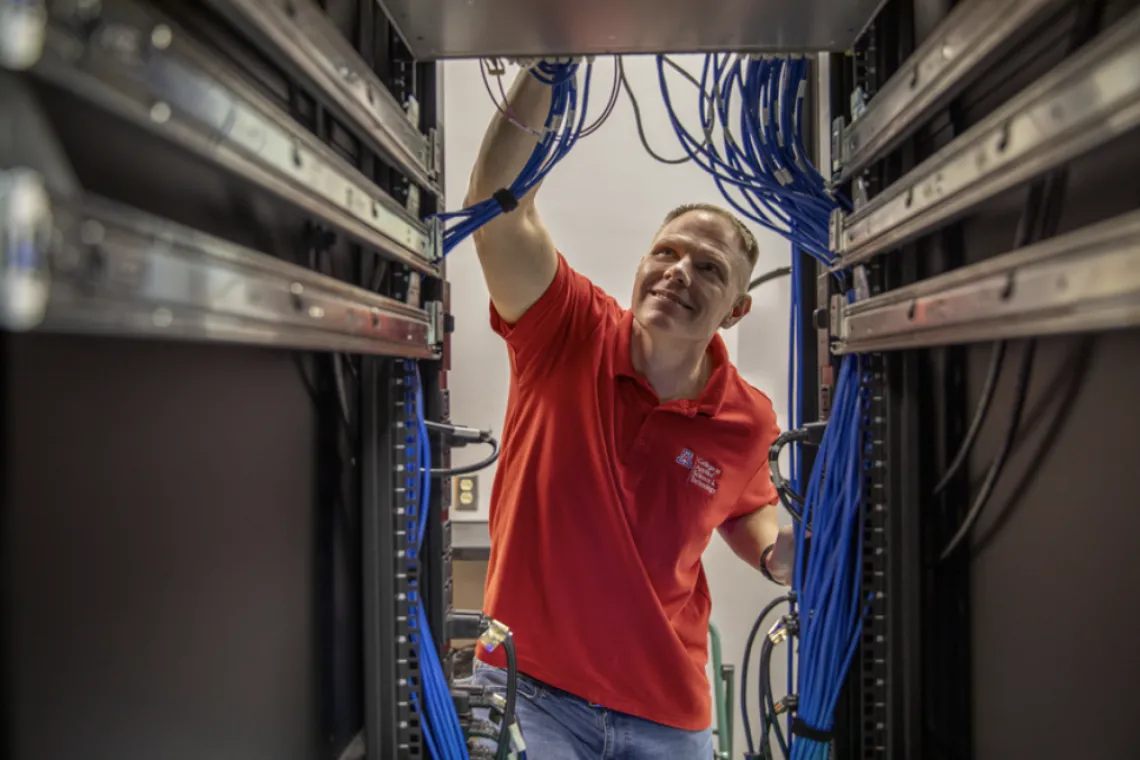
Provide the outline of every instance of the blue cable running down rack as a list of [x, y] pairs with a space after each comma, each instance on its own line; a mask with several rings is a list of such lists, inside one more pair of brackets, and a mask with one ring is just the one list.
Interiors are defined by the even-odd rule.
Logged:
[[804, 547], [807, 529], [812, 531], [809, 556], [797, 551], [793, 585], [799, 605], [798, 708], [792, 727], [790, 751], [792, 760], [827, 760], [830, 750], [828, 736], [832, 730], [835, 707], [850, 664], [858, 644], [866, 605], [862, 598], [861, 575], [864, 467], [871, 461], [863, 458], [862, 421], [865, 407], [869, 405], [868, 389], [862, 385], [861, 356], [848, 354], [842, 361], [830, 420], [815, 459], [804, 500], [803, 518], [797, 526], [797, 546]]
[[[408, 601], [412, 607], [411, 641], [417, 647], [421, 683], [411, 684], [413, 706], [420, 718], [422, 732], [431, 760], [469, 760], [468, 748], [422, 601], [416, 591], [409, 591]], [[430, 512], [432, 477], [431, 447], [425, 418], [423, 389], [418, 364], [413, 361], [407, 361], [405, 383], [413, 386], [415, 415], [408, 421], [416, 426], [414, 432], [409, 428], [406, 443], [415, 447], [416, 475], [409, 479], [409, 491], [416, 491], [415, 496], [409, 493], [409, 503], [415, 503], [415, 514], [409, 509], [409, 529], [414, 530], [414, 549], [409, 551], [409, 560], [415, 561], [422, 548]]]

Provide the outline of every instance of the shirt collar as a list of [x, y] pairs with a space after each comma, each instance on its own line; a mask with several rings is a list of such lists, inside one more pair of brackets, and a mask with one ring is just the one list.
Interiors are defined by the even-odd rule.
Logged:
[[[712, 361], [710, 376], [702, 392], [694, 399], [680, 399], [664, 403], [662, 407], [675, 409], [690, 416], [700, 413], [711, 417], [716, 415], [723, 405], [730, 380], [732, 367], [724, 341], [718, 332], [709, 343], [708, 353]], [[633, 366], [631, 354], [631, 339], [634, 316], [632, 310], [624, 311], [615, 339], [612, 343], [614, 372], [617, 376], [631, 378], [656, 397], [649, 383]]]

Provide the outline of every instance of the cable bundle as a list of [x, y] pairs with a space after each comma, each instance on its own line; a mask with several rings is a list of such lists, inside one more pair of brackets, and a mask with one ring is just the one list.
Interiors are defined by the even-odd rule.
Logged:
[[543, 60], [531, 67], [531, 75], [552, 87], [551, 104], [540, 139], [526, 164], [510, 187], [496, 192], [494, 196], [459, 211], [437, 214], [444, 222], [460, 220], [444, 232], [443, 241], [444, 255], [450, 253], [461, 241], [499, 215], [512, 210], [521, 198], [541, 182], [553, 167], [566, 156], [583, 133], [588, 107], [592, 63], [586, 63], [581, 99], [579, 104], [578, 77], [579, 64], [575, 61], [565, 62], [551, 62]]
[[[420, 716], [421, 729], [432, 760], [468, 760], [469, 756], [465, 738], [421, 600], [410, 592], [409, 600], [413, 605], [412, 632], [410, 639], [418, 648], [421, 684], [414, 684], [411, 697], [414, 708]], [[414, 367], [417, 465], [418, 495], [417, 514], [410, 514], [414, 519], [416, 553], [421, 552], [430, 511], [431, 481], [431, 448], [424, 411], [423, 391], [418, 366], [413, 362], [409, 363]]]
[[802, 520], [797, 524], [797, 546], [805, 547], [806, 531], [811, 530], [810, 558], [798, 550], [793, 585], [799, 605], [800, 633], [797, 716], [792, 725], [791, 759], [796, 760], [827, 760], [835, 706], [862, 629], [861, 581], [863, 468], [861, 462], [862, 407], [866, 391], [860, 387], [860, 356], [847, 355], [841, 365], [832, 415], [819, 449], [808, 484]]
[[665, 64], [675, 65], [664, 56], [657, 57], [660, 88], [672, 125], [685, 152], [712, 177], [728, 203], [743, 216], [782, 235], [819, 260], [829, 265], [835, 262], [829, 248], [830, 212], [838, 206], [823, 178], [810, 161], [802, 140], [801, 121], [809, 66], [807, 58], [757, 58], [732, 54], [706, 55], [699, 84], [701, 140], [689, 133], [676, 115], [665, 76]]

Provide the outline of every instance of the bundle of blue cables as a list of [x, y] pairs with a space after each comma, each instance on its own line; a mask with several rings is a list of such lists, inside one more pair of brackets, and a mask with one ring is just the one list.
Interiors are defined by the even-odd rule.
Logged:
[[669, 118], [683, 148], [693, 161], [710, 174], [727, 202], [744, 217], [789, 239], [794, 244], [828, 266], [836, 261], [829, 248], [829, 215], [839, 204], [812, 163], [803, 144], [801, 123], [809, 64], [807, 58], [758, 58], [732, 54], [706, 55], [700, 79], [700, 123], [703, 134], [699, 138], [690, 133], [677, 116], [665, 76], [666, 56], [657, 56], [659, 83]]
[[812, 532], [809, 557], [797, 551], [793, 584], [800, 608], [797, 722], [807, 730], [792, 730], [791, 760], [827, 760], [830, 746], [825, 737], [832, 730], [835, 707], [850, 664], [857, 647], [865, 611], [861, 588], [863, 462], [862, 457], [862, 419], [867, 390], [861, 386], [861, 357], [849, 354], [842, 361], [830, 420], [815, 459], [804, 500], [803, 518], [797, 526], [797, 546], [804, 547], [808, 527]]
[[[410, 640], [418, 649], [421, 683], [413, 685], [411, 700], [420, 717], [421, 729], [431, 760], [469, 760], [469, 754], [465, 738], [421, 599], [409, 591], [409, 601], [414, 605], [414, 613], [410, 621], [413, 632]], [[417, 476], [411, 479], [414, 486], [408, 488], [409, 494], [417, 492], [415, 509], [409, 508], [410, 525], [415, 531], [415, 552], [409, 552], [409, 559], [415, 559], [421, 551], [430, 512], [431, 480], [431, 448], [425, 419], [423, 390], [418, 365], [414, 362], [408, 362], [414, 369], [414, 397], [417, 428], [414, 438], [416, 453]]]
[[573, 62], [561, 63], [542, 61], [531, 68], [531, 75], [552, 87], [551, 104], [543, 129], [542, 137], [535, 147], [527, 163], [507, 190], [510, 198], [488, 198], [462, 210], [439, 214], [435, 217], [451, 224], [443, 233], [444, 256], [450, 253], [457, 245], [474, 232], [505, 211], [504, 202], [521, 199], [542, 181], [555, 165], [567, 155], [581, 135], [586, 120], [593, 63], [586, 64], [580, 104], [578, 82], [579, 63]]

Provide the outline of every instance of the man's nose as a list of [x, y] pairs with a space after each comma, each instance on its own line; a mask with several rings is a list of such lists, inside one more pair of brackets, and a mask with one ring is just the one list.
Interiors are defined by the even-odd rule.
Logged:
[[667, 280], [676, 280], [682, 285], [686, 287], [691, 283], [690, 261], [687, 256], [680, 258], [671, 264], [664, 274]]

